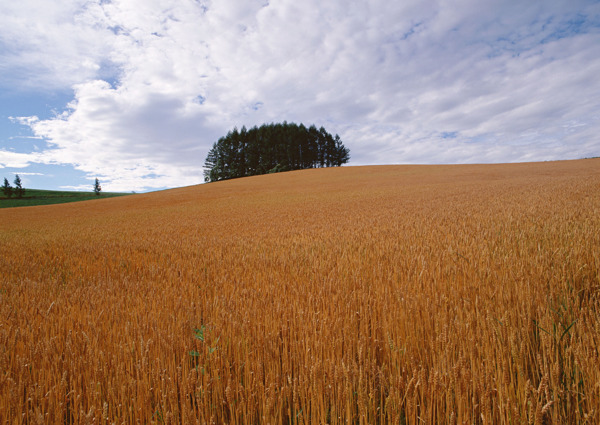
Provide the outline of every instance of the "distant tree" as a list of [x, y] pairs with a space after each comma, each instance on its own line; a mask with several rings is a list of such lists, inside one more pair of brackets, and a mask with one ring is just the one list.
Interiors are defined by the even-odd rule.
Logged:
[[96, 195], [99, 196], [102, 189], [100, 184], [98, 178], [96, 178], [95, 181], [93, 189]]
[[258, 128], [254, 127], [250, 129], [243, 128], [239, 131], [235, 128], [215, 143], [209, 151], [204, 164], [204, 171], [205, 181], [210, 182], [254, 175], [310, 168], [339, 166], [349, 161], [349, 149], [345, 148], [338, 135], [332, 136], [322, 127], [318, 130], [313, 124], [308, 128], [301, 124], [284, 122], [280, 124], [265, 124]]
[[335, 140], [335, 148], [334, 153], [335, 151], [334, 161], [336, 166], [340, 166], [340, 165], [348, 162], [350, 158], [350, 150], [343, 146], [342, 142], [336, 133]]
[[12, 197], [13, 189], [6, 178], [4, 178], [4, 183], [2, 187], [4, 195], [8, 198]]
[[14, 185], [15, 185], [14, 190], [15, 195], [19, 198], [23, 197], [25, 193], [25, 189], [22, 187], [22, 183], [20, 178], [18, 174], [15, 176]]

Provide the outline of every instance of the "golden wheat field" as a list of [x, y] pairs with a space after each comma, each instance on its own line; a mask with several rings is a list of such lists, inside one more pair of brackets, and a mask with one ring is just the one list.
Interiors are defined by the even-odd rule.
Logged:
[[574, 161], [501, 165], [402, 166], [349, 167], [308, 170], [246, 178], [153, 193], [70, 204], [0, 210], [0, 424], [600, 424], [600, 158]]

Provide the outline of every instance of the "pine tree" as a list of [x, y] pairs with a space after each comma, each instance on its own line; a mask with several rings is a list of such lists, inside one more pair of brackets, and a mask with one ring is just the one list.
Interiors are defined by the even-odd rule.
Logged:
[[215, 181], [214, 176], [214, 170], [216, 170], [218, 162], [217, 151], [217, 143], [214, 143], [212, 148], [209, 151], [206, 159], [204, 165], [204, 173], [205, 181], [207, 182], [211, 181]]
[[99, 196], [102, 189], [100, 184], [98, 178], [96, 178], [95, 181], [93, 189], [96, 195]]
[[4, 183], [2, 187], [4, 195], [8, 198], [12, 197], [13, 189], [6, 178], [4, 178]]
[[23, 197], [25, 193], [25, 189], [22, 187], [22, 183], [20, 178], [18, 174], [15, 176], [14, 185], [15, 185], [14, 190], [15, 195], [19, 198]]
[[340, 166], [343, 164], [348, 162], [350, 158], [349, 152], [350, 152], [348, 148], [344, 147], [340, 138], [336, 133], [335, 138], [335, 153], [336, 151], [335, 160], [335, 166]]

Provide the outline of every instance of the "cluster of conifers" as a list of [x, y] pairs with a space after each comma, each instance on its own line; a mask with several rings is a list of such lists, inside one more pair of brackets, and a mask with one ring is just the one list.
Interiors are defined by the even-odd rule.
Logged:
[[240, 130], [236, 128], [217, 141], [209, 151], [204, 166], [205, 181], [210, 182], [234, 178], [277, 172], [311, 168], [339, 166], [349, 161], [349, 149], [344, 146], [338, 135], [332, 136], [322, 126], [318, 129], [313, 124], [308, 128], [302, 124], [284, 122], [280, 124], [266, 124], [259, 127], [253, 127], [248, 130], [244, 127]]
[[22, 186], [21, 179], [17, 173], [14, 180], [14, 187], [11, 186], [7, 178], [4, 178], [4, 182], [2, 186], [3, 193], [6, 198], [10, 198], [14, 194], [17, 198], [21, 198], [25, 194], [25, 190]]

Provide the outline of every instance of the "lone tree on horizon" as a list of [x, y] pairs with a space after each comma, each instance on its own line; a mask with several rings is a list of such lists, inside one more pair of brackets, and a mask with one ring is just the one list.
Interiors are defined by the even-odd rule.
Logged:
[[248, 130], [244, 126], [240, 131], [236, 127], [226, 135], [218, 140], [209, 151], [204, 164], [204, 171], [205, 181], [209, 182], [263, 174], [311, 168], [339, 166], [348, 162], [350, 150], [344, 146], [338, 135], [332, 136], [322, 126], [318, 129], [313, 125], [308, 128], [301, 124], [283, 122], [282, 124], [265, 124], [258, 128], [256, 126]]
[[16, 174], [14, 182], [15, 187], [14, 188], [14, 192], [18, 199], [23, 197], [25, 193], [25, 189], [22, 187], [22, 183], [20, 178], [18, 174]]
[[100, 197], [101, 187], [99, 180], [96, 177], [93, 189], [96, 195]]
[[9, 198], [12, 196], [13, 190], [7, 178], [4, 178], [4, 183], [2, 186], [3, 192], [6, 197]]

